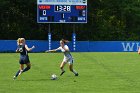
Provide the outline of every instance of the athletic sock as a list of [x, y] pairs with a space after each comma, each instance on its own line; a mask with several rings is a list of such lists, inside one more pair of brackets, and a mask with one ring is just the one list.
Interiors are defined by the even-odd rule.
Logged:
[[62, 69], [60, 70], [63, 72], [66, 70]]
[[75, 70], [71, 71], [75, 74], [77, 74], [77, 72]]
[[15, 76], [16, 77], [19, 75], [20, 71], [19, 69]]
[[27, 67], [22, 71], [24, 72], [28, 71], [30, 68], [31, 67]]

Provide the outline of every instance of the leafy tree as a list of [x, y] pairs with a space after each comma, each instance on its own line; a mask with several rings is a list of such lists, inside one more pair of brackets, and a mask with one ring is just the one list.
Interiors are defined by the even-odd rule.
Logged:
[[[50, 24], [52, 36], [53, 41], [54, 40], [58, 40], [62, 38], [65, 38], [71, 40], [72, 34], [72, 32], [76, 32], [77, 36], [77, 40], [106, 40], [139, 40], [140, 38], [140, 26], [139, 28], [140, 20], [140, 0], [92, 0], [88, 0], [88, 23], [86, 24]], [[47, 34], [49, 30], [49, 24], [38, 24], [36, 19], [37, 11], [37, 6], [36, 1], [32, 0], [0, 0], [0, 39], [16, 39], [19, 37], [24, 37], [27, 39], [31, 39], [38, 40], [36, 39], [43, 40], [47, 40]]]

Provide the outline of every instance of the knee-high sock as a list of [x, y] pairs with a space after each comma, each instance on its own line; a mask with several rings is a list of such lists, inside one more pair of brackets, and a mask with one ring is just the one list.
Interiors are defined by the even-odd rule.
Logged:
[[71, 71], [75, 74], [77, 74], [77, 72], [75, 70]]
[[20, 72], [20, 71], [19, 69], [15, 76], [17, 77]]
[[31, 67], [27, 67], [22, 71], [24, 72], [28, 71], [30, 68]]

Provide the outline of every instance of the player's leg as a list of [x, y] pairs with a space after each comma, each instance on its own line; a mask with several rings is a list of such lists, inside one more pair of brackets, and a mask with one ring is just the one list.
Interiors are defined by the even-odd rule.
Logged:
[[78, 76], [78, 74], [73, 68], [73, 59], [71, 60], [69, 60], [69, 70], [75, 74], [75, 76]]
[[28, 71], [31, 67], [30, 61], [28, 56], [27, 55], [24, 61], [26, 65], [26, 68], [22, 71], [24, 72]]
[[24, 64], [20, 64], [20, 71], [18, 75], [22, 75], [20, 74], [22, 73], [24, 68]]
[[19, 69], [13, 79], [17, 79], [15, 78], [20, 75], [22, 72], [24, 68], [24, 64], [20, 64], [20, 71]]
[[65, 72], [64, 67], [66, 63], [65, 61], [62, 61], [61, 65], [60, 63], [60, 68], [62, 72], [61, 72], [60, 76], [64, 74]]
[[24, 72], [28, 71], [31, 67], [31, 65], [32, 64], [28, 63], [26, 64], [26, 68], [24, 68], [23, 72]]

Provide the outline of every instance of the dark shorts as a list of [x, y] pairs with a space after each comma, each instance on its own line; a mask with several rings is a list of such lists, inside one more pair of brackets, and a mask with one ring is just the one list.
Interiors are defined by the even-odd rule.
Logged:
[[20, 58], [19, 63], [22, 64], [26, 64], [30, 63], [29, 56], [27, 55], [21, 55]]

